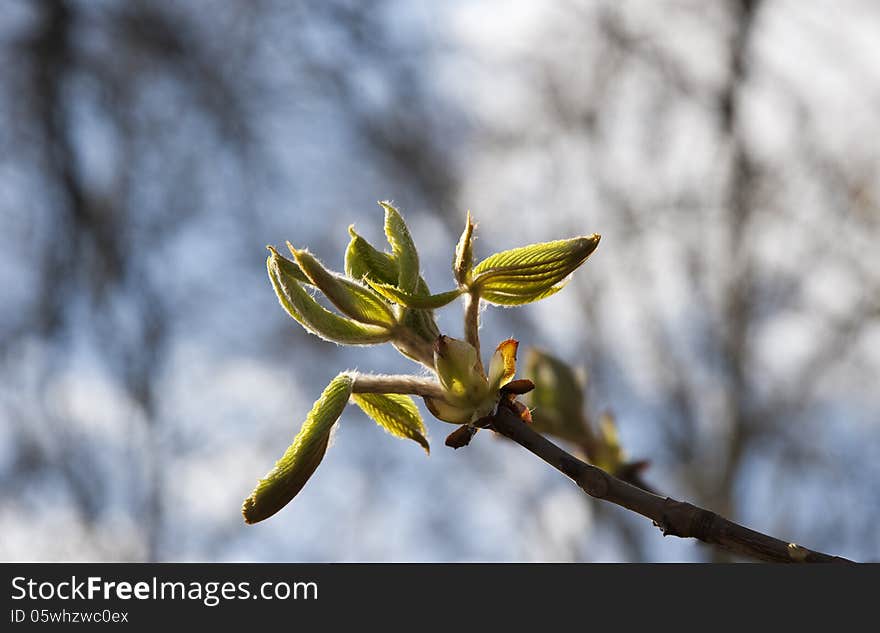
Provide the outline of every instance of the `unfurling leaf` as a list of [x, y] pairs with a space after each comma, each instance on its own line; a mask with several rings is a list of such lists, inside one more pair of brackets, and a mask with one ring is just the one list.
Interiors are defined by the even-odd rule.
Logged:
[[345, 272], [351, 279], [361, 280], [365, 277], [383, 283], [398, 284], [398, 265], [390, 254], [380, 251], [374, 247], [365, 239], [356, 233], [352, 224], [348, 229], [351, 238], [345, 254]]
[[473, 278], [471, 287], [483, 300], [502, 305], [520, 305], [542, 299], [556, 293], [564, 286], [572, 272], [580, 266], [598, 246], [600, 235], [594, 235], [530, 245], [494, 254], [481, 262], [472, 270]]
[[[421, 338], [426, 342], [433, 343], [439, 337], [440, 333], [433, 314], [432, 310], [421, 310], [405, 309], [401, 319], [401, 323], [408, 327]], [[429, 288], [424, 280], [420, 277], [417, 289], [417, 294], [424, 296], [430, 296]]]
[[552, 270], [561, 265], [576, 266], [573, 262], [583, 262], [596, 248], [601, 238], [597, 233], [593, 235], [528, 245], [494, 254], [485, 259], [474, 268], [475, 276], [495, 277], [510, 273], [518, 273], [522, 275], [540, 275]]
[[271, 283], [283, 308], [308, 331], [326, 340], [342, 344], [355, 345], [371, 345], [386, 342], [391, 339], [391, 331], [386, 328], [363, 324], [340, 316], [324, 308], [308, 293], [292, 275], [288, 275], [276, 261], [276, 254], [274, 253], [267, 258], [267, 268]]
[[472, 221], [470, 211], [467, 212], [466, 224], [455, 250], [455, 258], [453, 264], [453, 271], [456, 281], [462, 286], [467, 286], [471, 281], [471, 270], [473, 266], [473, 233], [475, 226]]
[[[386, 284], [396, 288], [399, 280], [398, 265], [394, 257], [373, 247], [369, 242], [355, 232], [353, 226], [348, 228], [351, 238], [345, 256], [345, 266], [346, 274], [353, 279]], [[404, 310], [399, 321], [424, 341], [433, 343], [440, 334], [431, 310]], [[419, 277], [415, 294], [417, 296], [430, 296], [429, 288], [423, 278]]]
[[385, 284], [367, 279], [367, 283], [377, 292], [389, 300], [405, 307], [420, 310], [431, 310], [440, 308], [450, 303], [461, 295], [463, 291], [458, 289], [441, 293], [435, 295], [406, 293], [395, 286], [390, 284]]
[[306, 483], [322, 460], [327, 447], [331, 430], [345, 408], [352, 391], [353, 379], [350, 375], [341, 374], [333, 379], [313, 406], [295, 439], [269, 473], [259, 481], [253, 492], [243, 503], [242, 513], [246, 522], [250, 524], [261, 521], [273, 515], [290, 502]]
[[374, 421], [392, 435], [402, 438], [415, 440], [429, 453], [430, 449], [426, 436], [426, 429], [418, 410], [411, 398], [407, 395], [395, 394], [358, 393], [353, 395], [354, 402]]
[[513, 338], [504, 341], [498, 345], [490, 363], [488, 379], [490, 391], [494, 392], [514, 378], [516, 370], [516, 355], [519, 343]]
[[417, 288], [419, 277], [419, 259], [417, 251], [407, 226], [397, 209], [388, 202], [383, 201], [379, 203], [385, 209], [385, 220], [384, 227], [387, 239], [392, 248], [392, 253], [398, 268], [397, 286], [402, 290], [408, 293], [414, 293]]
[[266, 247], [271, 253], [276, 264], [284, 275], [300, 283], [309, 285], [313, 285], [313, 283], [296, 262], [289, 259], [280, 254], [272, 245]]
[[288, 241], [288, 247], [302, 270], [308, 277], [340, 311], [360, 322], [392, 328], [396, 323], [396, 318], [387, 303], [373, 291], [357, 282], [347, 279], [328, 270], [307, 250], [295, 250]]

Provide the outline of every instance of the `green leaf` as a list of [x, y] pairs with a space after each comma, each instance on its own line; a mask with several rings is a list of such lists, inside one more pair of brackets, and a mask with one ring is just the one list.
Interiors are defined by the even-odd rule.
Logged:
[[417, 288], [419, 277], [419, 260], [417, 251], [407, 226], [397, 209], [385, 200], [379, 203], [385, 209], [385, 220], [384, 227], [387, 239], [392, 248], [392, 254], [398, 266], [398, 273], [397, 286], [402, 290], [409, 293], [414, 293]]
[[297, 263], [283, 256], [272, 246], [268, 244], [267, 248], [274, 257], [279, 268], [286, 276], [291, 278], [300, 283], [312, 285], [312, 281], [308, 277], [302, 270]]
[[478, 264], [473, 271], [475, 275], [496, 274], [502, 274], [508, 272], [539, 273], [561, 262], [577, 262], [581, 263], [593, 252], [598, 245], [600, 237], [597, 233], [593, 235], [534, 244], [509, 250], [494, 254]]
[[267, 257], [267, 269], [274, 290], [281, 304], [291, 317], [298, 321], [306, 330], [324, 339], [341, 344], [354, 345], [371, 345], [387, 342], [391, 337], [391, 331], [386, 328], [362, 324], [335, 314], [322, 306], [292, 277], [283, 272], [277, 262], [274, 255]]
[[[425, 341], [433, 344], [439, 336], [440, 332], [431, 310], [416, 310], [408, 309], [404, 311], [401, 322]], [[430, 295], [430, 291], [427, 285], [421, 277], [417, 289], [418, 295]]]
[[393, 302], [406, 307], [421, 310], [433, 310], [447, 305], [460, 296], [464, 290], [458, 289], [434, 295], [407, 293], [392, 285], [372, 281], [367, 278], [367, 283], [377, 292], [386, 298]]
[[243, 503], [242, 512], [246, 523], [252, 524], [270, 517], [290, 502], [303, 487], [322, 460], [327, 448], [331, 430], [345, 408], [352, 391], [353, 378], [345, 373], [333, 379], [313, 406], [300, 430], [287, 450], [265, 477], [260, 480], [252, 493]]
[[520, 305], [548, 297], [562, 289], [573, 271], [579, 267], [598, 246], [600, 235], [594, 235], [531, 245], [494, 254], [478, 264], [473, 271], [472, 291], [488, 302], [503, 305]]
[[365, 413], [390, 434], [401, 438], [414, 440], [418, 443], [429, 453], [430, 449], [426, 436], [426, 429], [418, 410], [411, 398], [407, 395], [363, 393], [353, 395], [353, 400]]
[[392, 328], [397, 322], [395, 316], [386, 302], [376, 293], [356, 282], [333, 273], [325, 268], [312, 254], [305, 250], [295, 250], [288, 241], [288, 247], [302, 270], [309, 278], [341, 312], [361, 322]]
[[515, 294], [486, 291], [480, 294], [480, 298], [492, 304], [506, 306], [516, 306], [528, 304], [551, 296], [562, 290], [566, 284], [562, 283], [533, 294]]
[[[348, 228], [351, 238], [345, 255], [345, 269], [349, 277], [388, 284], [396, 287], [398, 280], [398, 265], [392, 256], [376, 249], [366, 240], [355, 232], [353, 226]], [[425, 341], [433, 343], [440, 334], [432, 313], [427, 310], [404, 310], [399, 321]], [[428, 287], [423, 278], [419, 277], [416, 295], [431, 295]]]
[[463, 286], [467, 286], [471, 281], [471, 269], [473, 266], [473, 232], [475, 227], [472, 221], [470, 211], [468, 211], [467, 215], [465, 228], [460, 238], [455, 250], [455, 258], [453, 262], [453, 270], [454, 276], [458, 283]]
[[356, 280], [361, 280], [365, 277], [382, 283], [397, 284], [399, 275], [397, 264], [392, 256], [375, 248], [365, 239], [356, 233], [352, 224], [348, 229], [351, 238], [345, 254], [345, 271], [348, 276]]
[[496, 292], [506, 292], [533, 293], [546, 288], [568, 278], [571, 274], [571, 268], [565, 263], [559, 263], [540, 272], [532, 273], [515, 272], [506, 274], [498, 273], [484, 276], [477, 287], [481, 289]]

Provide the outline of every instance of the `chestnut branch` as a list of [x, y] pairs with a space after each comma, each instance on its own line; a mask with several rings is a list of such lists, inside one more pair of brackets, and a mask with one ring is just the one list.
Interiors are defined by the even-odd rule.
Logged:
[[688, 503], [657, 495], [623, 481], [596, 467], [583, 462], [554, 444], [532, 429], [513, 412], [504, 407], [500, 407], [488, 423], [488, 427], [520, 445], [571, 479], [588, 495], [620, 506], [650, 519], [664, 534], [684, 538], [693, 538], [738, 554], [762, 561], [786, 563], [853, 563], [847, 559], [808, 549], [802, 546], [761, 533], [733, 522], [713, 512]]

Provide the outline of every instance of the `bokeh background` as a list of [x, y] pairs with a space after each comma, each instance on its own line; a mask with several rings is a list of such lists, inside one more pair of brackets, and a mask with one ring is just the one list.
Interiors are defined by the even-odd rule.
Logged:
[[[414, 366], [389, 347], [343, 349], [309, 336], [281, 310], [265, 276], [265, 246], [291, 240], [340, 270], [350, 222], [376, 244], [382, 241], [380, 199], [393, 199], [404, 212], [421, 252], [423, 273], [434, 291], [451, 288], [451, 252], [470, 208], [478, 222], [477, 257], [517, 245], [594, 232], [604, 235], [600, 247], [564, 292], [530, 307], [484, 312], [486, 347], [508, 336], [551, 351], [589, 374], [589, 409], [615, 413], [628, 455], [651, 460], [644, 479], [666, 494], [699, 503], [764, 532], [854, 559], [880, 560], [880, 7], [871, 0], [591, 1], [213, 1], [5, 0], [0, 21], [0, 559], [142, 561], [725, 561], [700, 543], [665, 538], [644, 519], [584, 497], [571, 483], [518, 447], [482, 432], [467, 449], [452, 451], [441, 444], [452, 426], [428, 419], [433, 454], [384, 434], [355, 407], [347, 409], [326, 459], [304, 491], [282, 513], [256, 526], [243, 525], [240, 502], [284, 450], [322, 387], [340, 370], [410, 371]], [[453, 305], [438, 316], [443, 331], [461, 336], [460, 309]]]

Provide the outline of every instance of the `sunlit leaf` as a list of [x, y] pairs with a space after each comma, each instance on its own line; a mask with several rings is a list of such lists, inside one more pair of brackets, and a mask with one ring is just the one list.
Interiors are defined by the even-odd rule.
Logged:
[[[433, 311], [429, 310], [425, 310], [405, 309], [401, 319], [401, 323], [408, 327], [417, 335], [425, 341], [433, 344], [439, 336], [440, 332], [433, 315]], [[421, 277], [417, 287], [417, 292], [419, 295], [430, 296], [429, 288]]]
[[308, 277], [340, 311], [360, 322], [389, 327], [396, 325], [396, 318], [387, 303], [378, 295], [367, 287], [328, 270], [308, 251], [294, 249], [288, 241], [288, 247], [302, 270]]
[[398, 210], [385, 200], [379, 203], [385, 209], [385, 218], [384, 227], [387, 239], [392, 248], [392, 253], [398, 268], [397, 286], [402, 290], [409, 293], [414, 293], [417, 288], [419, 276], [419, 259], [417, 251], [407, 226]]
[[512, 380], [516, 372], [516, 355], [519, 343], [513, 338], [506, 340], [499, 344], [490, 362], [488, 379], [489, 385], [489, 390], [493, 392], [498, 390], [501, 386]]
[[572, 272], [582, 264], [597, 247], [600, 236], [594, 235], [531, 245], [494, 254], [481, 262], [474, 268], [471, 287], [483, 300], [501, 305], [520, 305], [543, 299], [559, 291], [567, 281]]
[[[345, 267], [347, 275], [354, 279], [363, 279], [396, 287], [398, 283], [398, 266], [393, 256], [378, 250], [362, 237], [355, 232], [353, 226], [348, 228], [351, 238], [345, 255]], [[431, 310], [411, 310], [407, 309], [402, 312], [399, 321], [424, 341], [433, 343], [440, 334]], [[419, 277], [415, 295], [430, 296], [430, 292], [424, 279]]]
[[372, 281], [368, 279], [367, 282], [374, 290], [389, 300], [400, 305], [410, 308], [421, 310], [431, 310], [440, 308], [450, 303], [461, 295], [463, 291], [459, 289], [433, 295], [427, 295], [406, 293], [395, 286]]
[[308, 331], [326, 340], [342, 344], [355, 345], [371, 345], [386, 342], [392, 337], [389, 329], [371, 325], [362, 324], [334, 313], [321, 306], [293, 277], [283, 273], [271, 254], [267, 260], [268, 273], [275, 293], [284, 309]]
[[312, 282], [295, 261], [290, 260], [278, 252], [272, 245], [266, 247], [271, 253], [279, 269], [286, 276], [300, 283], [309, 285], [313, 285]]
[[516, 306], [523, 305], [547, 298], [559, 292], [565, 286], [564, 282], [533, 294], [516, 294], [488, 291], [484, 291], [479, 294], [480, 298], [492, 304], [504, 306]]
[[398, 284], [398, 265], [390, 254], [380, 251], [374, 247], [364, 238], [355, 232], [353, 224], [348, 229], [351, 238], [345, 254], [345, 272], [351, 279], [360, 280], [365, 277], [383, 283]]
[[353, 400], [367, 415], [388, 432], [397, 437], [414, 440], [422, 446], [427, 453], [431, 451], [426, 437], [427, 431], [417, 408], [410, 396], [398, 394], [384, 394], [362, 393], [353, 395]]
[[494, 254], [480, 262], [473, 270], [475, 276], [490, 276], [512, 272], [519, 272], [523, 274], [540, 273], [562, 262], [578, 262], [575, 267], [585, 260], [595, 249], [598, 245], [600, 237], [597, 233], [593, 235], [528, 245]]
[[351, 394], [353, 379], [350, 375], [342, 374], [332, 380], [320, 397], [314, 404], [299, 432], [291, 444], [269, 473], [259, 481], [253, 492], [243, 503], [242, 513], [246, 522], [250, 524], [261, 521], [273, 515], [290, 502], [303, 487], [322, 460], [326, 450], [331, 430], [343, 411]]

